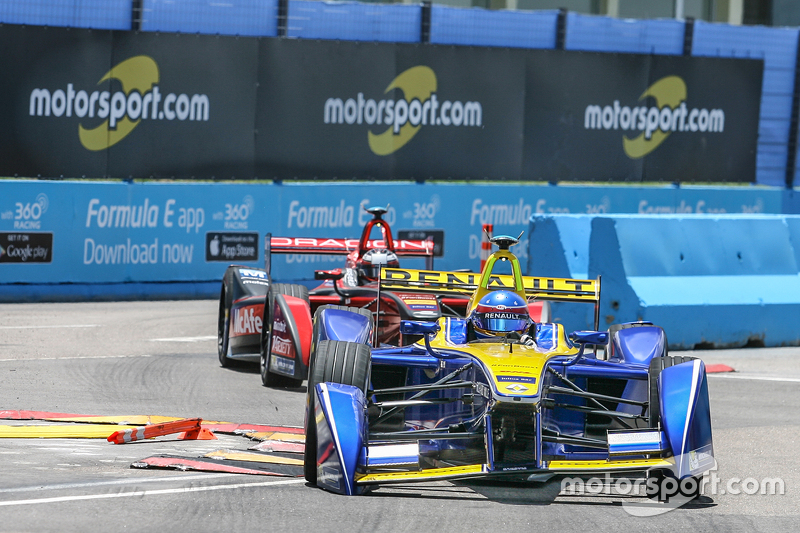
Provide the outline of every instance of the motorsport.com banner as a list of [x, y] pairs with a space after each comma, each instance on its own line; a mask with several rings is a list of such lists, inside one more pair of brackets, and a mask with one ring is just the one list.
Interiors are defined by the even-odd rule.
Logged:
[[0, 51], [0, 121], [0, 175], [57, 178], [112, 178], [456, 180], [754, 182], [763, 60], [618, 54], [385, 43], [370, 43], [108, 31], [1, 25], [0, 38], [13, 45]]

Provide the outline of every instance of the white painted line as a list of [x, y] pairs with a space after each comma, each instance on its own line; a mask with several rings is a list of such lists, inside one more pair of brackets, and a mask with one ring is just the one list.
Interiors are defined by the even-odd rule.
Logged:
[[77, 501], [131, 497], [137, 497], [174, 494], [181, 494], [219, 490], [223, 490], [291, 484], [306, 483], [304, 478], [299, 479], [293, 478], [289, 480], [247, 483], [207, 486], [199, 486], [170, 489], [164, 489], [144, 491], [137, 491], [120, 493], [85, 495], [32, 499], [24, 500], [4, 501], [0, 502], [0, 507], [7, 506], [32, 505], [47, 503], [57, 503], [71, 501]]
[[42, 360], [64, 360], [87, 359], [96, 359], [119, 358], [151, 357], [153, 356], [149, 354], [140, 354], [136, 355], [118, 355], [96, 356], [76, 356], [54, 357], [21, 358], [16, 358], [0, 359], [0, 362], [9, 362], [14, 361], [18, 362]]
[[761, 380], [762, 381], [791, 382], [795, 382], [800, 383], [800, 378], [788, 378], [765, 376], [758, 376], [727, 373], [712, 373], [707, 375], [711, 377], [717, 377], [727, 379]]
[[64, 328], [87, 328], [102, 327], [101, 325], [93, 324], [87, 324], [85, 325], [32, 325], [24, 326], [26, 325], [12, 326], [0, 326], [0, 329], [41, 329]]
[[162, 338], [150, 339], [151, 342], [200, 342], [213, 340], [217, 340], [217, 336], [215, 335], [213, 336], [208, 336], [186, 337], [166, 338]]
[[75, 483], [68, 483], [48, 485], [40, 485], [25, 487], [0, 489], [0, 493], [8, 493], [25, 492], [45, 490], [58, 490], [104, 486], [146, 483], [184, 481], [193, 481], [205, 479], [225, 477], [241, 476], [241, 474], [227, 473], [208, 473], [206, 474], [185, 475], [169, 477], [149, 478], [135, 478], [114, 480], [93, 482]]

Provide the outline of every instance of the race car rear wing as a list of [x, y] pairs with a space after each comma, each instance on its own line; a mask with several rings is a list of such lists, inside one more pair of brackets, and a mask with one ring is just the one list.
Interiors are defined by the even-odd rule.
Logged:
[[[406, 269], [386, 268], [381, 271], [380, 289], [399, 290], [412, 290], [416, 292], [433, 292], [445, 294], [470, 294], [477, 290], [482, 273], [414, 270]], [[599, 328], [599, 310], [601, 279], [589, 280], [522, 276], [526, 296], [550, 301], [594, 303], [595, 307], [595, 329]], [[505, 289], [514, 290], [514, 278], [509, 275], [491, 275], [488, 288]]]
[[[291, 237], [273, 237], [271, 233], [267, 233], [265, 237], [265, 270], [270, 274], [271, 266], [271, 254], [304, 254], [327, 255], [347, 255], [353, 251], [359, 249], [360, 239], [319, 238]], [[398, 257], [424, 257], [426, 261], [426, 267], [432, 268], [434, 245], [433, 241], [407, 240], [393, 240], [394, 251]], [[366, 240], [366, 249], [381, 248], [386, 248], [385, 240]]]

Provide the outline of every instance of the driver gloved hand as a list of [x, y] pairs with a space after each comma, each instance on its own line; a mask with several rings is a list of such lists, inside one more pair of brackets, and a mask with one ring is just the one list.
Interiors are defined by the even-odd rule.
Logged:
[[535, 339], [529, 335], [527, 334], [523, 334], [520, 339], [520, 343], [529, 346], [535, 346]]

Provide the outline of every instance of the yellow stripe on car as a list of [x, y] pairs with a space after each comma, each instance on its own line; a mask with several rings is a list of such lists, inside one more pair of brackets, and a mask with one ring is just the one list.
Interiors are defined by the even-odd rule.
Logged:
[[464, 466], [427, 469], [419, 471], [401, 472], [387, 472], [363, 474], [356, 474], [356, 482], [361, 484], [410, 480], [417, 481], [423, 480], [446, 479], [466, 476], [470, 476], [487, 472], [486, 465], [481, 464]]
[[551, 471], [601, 471], [624, 470], [636, 470], [654, 468], [668, 468], [675, 465], [674, 458], [651, 458], [649, 459], [615, 460], [564, 461], [560, 460], [551, 461], [546, 464], [546, 468]]

